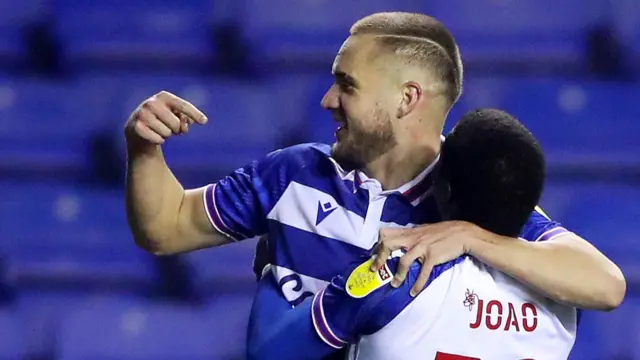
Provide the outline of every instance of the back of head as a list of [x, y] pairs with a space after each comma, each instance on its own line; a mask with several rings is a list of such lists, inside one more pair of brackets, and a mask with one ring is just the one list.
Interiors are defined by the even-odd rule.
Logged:
[[449, 183], [451, 193], [450, 204], [452, 206], [454, 219], [468, 221], [495, 233], [507, 236], [517, 236], [540, 199], [545, 177], [545, 159], [541, 148], [535, 138], [516, 118], [505, 112], [493, 109], [482, 109], [466, 113], [447, 137], [443, 145], [441, 159], [441, 178]]
[[396, 56], [407, 65], [420, 67], [431, 72], [439, 91], [443, 92], [452, 106], [461, 95], [463, 79], [463, 68], [460, 53], [456, 42], [452, 34], [441, 22], [434, 18], [423, 14], [399, 12], [385, 12], [370, 15], [360, 20], [353, 25], [350, 31], [352, 36], [363, 35], [376, 35], [380, 48]]

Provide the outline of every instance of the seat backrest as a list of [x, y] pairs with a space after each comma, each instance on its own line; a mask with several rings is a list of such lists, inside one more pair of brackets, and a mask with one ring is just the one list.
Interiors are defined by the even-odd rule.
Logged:
[[134, 300], [110, 298], [95, 302], [89, 302], [80, 306], [69, 317], [65, 318], [62, 328], [60, 358], [64, 360], [99, 358], [110, 358], [138, 360], [163, 359], [174, 359], [197, 360], [211, 358], [213, 353], [207, 325], [209, 320], [198, 309], [161, 304], [139, 302]]

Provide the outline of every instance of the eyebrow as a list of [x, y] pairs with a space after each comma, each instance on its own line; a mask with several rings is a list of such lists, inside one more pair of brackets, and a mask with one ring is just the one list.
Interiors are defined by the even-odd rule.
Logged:
[[336, 80], [336, 81], [348, 84], [349, 85], [355, 87], [357, 87], [358, 83], [356, 79], [350, 75], [342, 71], [338, 70], [334, 72], [334, 76]]

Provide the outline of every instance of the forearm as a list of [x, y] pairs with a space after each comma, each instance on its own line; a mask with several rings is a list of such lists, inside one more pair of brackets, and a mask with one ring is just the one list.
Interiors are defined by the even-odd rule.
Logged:
[[179, 210], [185, 193], [183, 188], [167, 166], [160, 147], [155, 145], [138, 146], [129, 145], [127, 153], [126, 194], [126, 204], [128, 221], [136, 243], [143, 248], [152, 252], [159, 252], [169, 242], [173, 239], [175, 241]]
[[249, 325], [247, 343], [247, 359], [275, 359], [283, 360], [290, 359], [320, 359], [337, 351], [323, 342], [316, 333], [312, 323], [311, 310], [311, 299], [308, 299], [301, 304], [294, 308], [283, 298], [275, 284], [271, 274], [266, 274], [260, 281], [252, 307]]
[[486, 232], [470, 246], [470, 254], [488, 265], [509, 275], [554, 300], [581, 308], [599, 310], [611, 310], [619, 306], [626, 290], [626, 284], [620, 269], [590, 244], [573, 234], [568, 234], [552, 240], [543, 242], [529, 242], [512, 239]]

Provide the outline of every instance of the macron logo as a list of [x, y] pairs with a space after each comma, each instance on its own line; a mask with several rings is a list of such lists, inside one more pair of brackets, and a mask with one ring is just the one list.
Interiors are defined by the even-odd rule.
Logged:
[[335, 211], [337, 207], [333, 206], [330, 202], [327, 202], [323, 204], [319, 201], [318, 202], [318, 206], [317, 215], [316, 226], [317, 226], [327, 217], [334, 211]]

